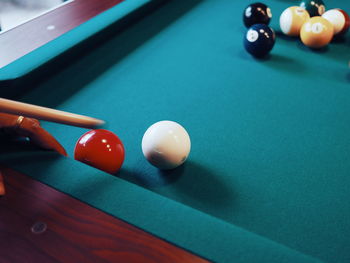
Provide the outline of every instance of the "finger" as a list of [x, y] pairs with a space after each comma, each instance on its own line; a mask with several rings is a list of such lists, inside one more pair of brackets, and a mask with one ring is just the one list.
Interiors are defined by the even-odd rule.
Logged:
[[33, 143], [42, 148], [55, 151], [62, 155], [67, 156], [67, 152], [66, 151], [60, 143], [48, 132], [41, 127], [36, 127], [28, 136], [32, 143]]
[[65, 150], [62, 146], [50, 133], [45, 130], [40, 126], [40, 122], [38, 120], [31, 118], [25, 118], [19, 123], [21, 124], [17, 124], [17, 128], [15, 130], [17, 134], [21, 136], [28, 137], [31, 141], [33, 143], [42, 148], [55, 151], [62, 155], [67, 156], [67, 154]]
[[16, 126], [16, 120], [19, 118], [17, 117], [19, 116], [10, 114], [2, 113], [0, 111], [0, 128], [4, 129], [8, 128], [12, 128], [12, 127]]
[[5, 195], [5, 191], [6, 193], [5, 189], [4, 180], [2, 175], [0, 171], [0, 197]]
[[57, 140], [49, 133], [40, 126], [40, 122], [36, 119], [23, 117], [20, 119], [21, 116], [19, 116], [8, 114], [0, 113], [0, 128], [3, 128], [11, 133], [16, 135], [25, 137], [29, 137], [33, 143], [45, 149], [53, 150], [67, 157], [67, 154], [65, 150]]

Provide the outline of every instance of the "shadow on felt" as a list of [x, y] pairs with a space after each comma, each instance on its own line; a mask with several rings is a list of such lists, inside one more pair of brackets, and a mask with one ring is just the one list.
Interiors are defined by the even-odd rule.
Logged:
[[349, 83], [350, 83], [350, 71], [348, 74], [347, 72], [346, 78]]
[[327, 53], [329, 50], [329, 45], [327, 45], [321, 48], [311, 48], [305, 45], [300, 41], [297, 42], [297, 47], [301, 50], [307, 52], [317, 53], [322, 54]]
[[[0, 137], [0, 160], [12, 155], [15, 157], [15, 155], [21, 156], [22, 155], [28, 155], [28, 157], [31, 153], [33, 156], [34, 154], [33, 159], [38, 158], [38, 156], [42, 156], [44, 159], [44, 156], [52, 156], [48, 158], [53, 158], [61, 156], [57, 153], [49, 150], [43, 149], [31, 143], [29, 139], [22, 137], [13, 136], [5, 134], [1, 134]], [[20, 157], [19, 160], [21, 160]]]
[[247, 60], [257, 63], [262, 63], [263, 65], [276, 70], [296, 74], [301, 74], [306, 71], [305, 70], [305, 65], [302, 61], [292, 58], [292, 56], [287, 56], [275, 53], [273, 49], [269, 54], [264, 57], [260, 58], [256, 58], [250, 55], [250, 54], [243, 49], [239, 51], [237, 55], [240, 59]]
[[297, 42], [299, 41], [299, 37], [295, 37], [286, 35], [281, 31], [280, 30], [276, 30], [275, 32], [277, 40], [278, 39], [279, 39], [291, 42]]
[[222, 176], [207, 168], [194, 162], [188, 161], [183, 165], [172, 170], [160, 170], [152, 166], [145, 161], [140, 161], [139, 167], [132, 171], [122, 170], [118, 175], [118, 177], [133, 183], [174, 200], [202, 211], [220, 217], [227, 215], [227, 211], [233, 207], [232, 203], [235, 201], [235, 192], [234, 185], [226, 183]]

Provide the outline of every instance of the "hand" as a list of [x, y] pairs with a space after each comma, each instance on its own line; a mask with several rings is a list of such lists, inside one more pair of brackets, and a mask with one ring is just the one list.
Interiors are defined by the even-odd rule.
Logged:
[[[40, 126], [40, 122], [38, 120], [31, 118], [3, 113], [0, 113], [0, 129], [12, 135], [29, 138], [31, 142], [40, 147], [46, 149], [55, 151], [62, 155], [67, 156], [67, 154], [65, 150], [55, 138], [49, 133]], [[2, 175], [0, 170], [0, 197], [5, 195], [5, 188]]]
[[9, 114], [4, 113], [0, 113], [0, 128], [6, 132], [12, 134], [16, 136], [25, 137], [29, 138], [31, 142], [40, 147], [46, 149], [55, 151], [62, 155], [67, 156], [67, 154], [65, 150], [57, 140], [48, 132], [41, 127], [39, 121], [35, 119], [26, 117]]

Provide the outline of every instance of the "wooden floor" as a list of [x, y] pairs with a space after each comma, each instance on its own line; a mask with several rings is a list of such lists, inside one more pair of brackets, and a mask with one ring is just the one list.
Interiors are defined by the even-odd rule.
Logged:
[[19, 173], [7, 168], [0, 167], [4, 178], [6, 189], [6, 195], [0, 198], [0, 259], [1, 263], [28, 262], [82, 262], [86, 263], [111, 262], [207, 262], [207, 261], [147, 233], [116, 218], [106, 214], [71, 197], [32, 179], [28, 176]]

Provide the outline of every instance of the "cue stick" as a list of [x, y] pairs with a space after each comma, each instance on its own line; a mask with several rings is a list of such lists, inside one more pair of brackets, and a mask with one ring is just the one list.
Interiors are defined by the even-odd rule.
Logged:
[[53, 109], [20, 102], [10, 100], [6, 99], [0, 98], [0, 112], [8, 113], [9, 114], [22, 115], [26, 117], [30, 117], [42, 120], [64, 124], [72, 126], [87, 128], [94, 128], [103, 125], [105, 121], [86, 116], [71, 113]]

